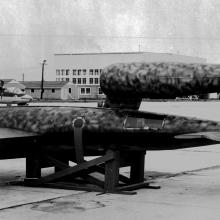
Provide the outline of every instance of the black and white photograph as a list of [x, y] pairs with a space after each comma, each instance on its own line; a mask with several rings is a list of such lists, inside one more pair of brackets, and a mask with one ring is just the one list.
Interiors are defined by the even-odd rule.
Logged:
[[220, 30], [220, 1], [216, 0], [21, 0], [0, 0], [0, 219], [11, 220], [135, 220], [143, 219], [158, 220], [220, 220]]

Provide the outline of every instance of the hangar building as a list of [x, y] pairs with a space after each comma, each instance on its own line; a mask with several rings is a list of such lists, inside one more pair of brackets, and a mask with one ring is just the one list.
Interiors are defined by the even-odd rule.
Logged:
[[202, 58], [182, 55], [176, 54], [163, 53], [141, 52], [127, 52], [122, 53], [90, 53], [68, 54], [54, 54], [55, 68], [54, 72], [56, 81], [69, 81], [76, 85], [77, 85], [78, 90], [77, 90], [79, 98], [99, 98], [103, 96], [102, 92], [100, 88], [99, 80], [100, 74], [103, 68], [114, 63], [127, 62], [143, 62], [141, 61], [150, 62], [173, 62], [196, 63], [205, 63], [206, 59]]

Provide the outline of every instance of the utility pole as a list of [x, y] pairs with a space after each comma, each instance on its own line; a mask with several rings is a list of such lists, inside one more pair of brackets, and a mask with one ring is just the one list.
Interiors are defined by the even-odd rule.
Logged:
[[46, 60], [43, 60], [42, 65], [42, 72], [41, 85], [41, 98], [40, 96], [41, 100], [43, 98], [44, 88], [44, 67], [46, 63]]
[[2, 80], [0, 80], [0, 92], [1, 100], [2, 100], [3, 93], [4, 91], [4, 87], [3, 89], [4, 85], [4, 81]]
[[22, 75], [22, 80], [24, 83], [24, 72]]

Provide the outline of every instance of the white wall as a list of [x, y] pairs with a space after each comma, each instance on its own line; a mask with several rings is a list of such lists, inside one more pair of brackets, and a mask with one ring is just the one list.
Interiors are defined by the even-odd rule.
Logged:
[[55, 54], [54, 58], [55, 62], [54, 79], [56, 78], [56, 69], [91, 69], [89, 68], [94, 69], [96, 68], [101, 69], [109, 65], [114, 63], [125, 62], [139, 62], [143, 61], [150, 62], [174, 62], [197, 63], [205, 63], [207, 59], [201, 58], [188, 56], [180, 55], [158, 53], [138, 52], [136, 53], [111, 53], [77, 54], [66, 54], [68, 55], [60, 54]]
[[[77, 86], [70, 82], [68, 83], [61, 88], [61, 99], [65, 100], [70, 99], [78, 99], [79, 97]], [[69, 93], [69, 89], [71, 89], [71, 93]]]

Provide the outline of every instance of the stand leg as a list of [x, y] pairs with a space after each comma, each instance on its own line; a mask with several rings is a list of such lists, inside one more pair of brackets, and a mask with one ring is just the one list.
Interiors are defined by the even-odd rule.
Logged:
[[40, 156], [38, 152], [33, 152], [35, 153], [29, 153], [26, 158], [26, 179], [41, 178], [41, 163]]
[[144, 182], [144, 178], [145, 162], [145, 156], [146, 152], [144, 151], [142, 152], [134, 152], [132, 158], [133, 156], [132, 161], [130, 175], [131, 183], [137, 183]]
[[119, 179], [119, 160], [120, 154], [119, 156], [119, 151], [108, 150], [108, 151], [112, 151], [114, 160], [108, 161], [107, 161], [105, 165], [105, 182], [104, 191], [107, 192], [115, 192], [118, 185]]

